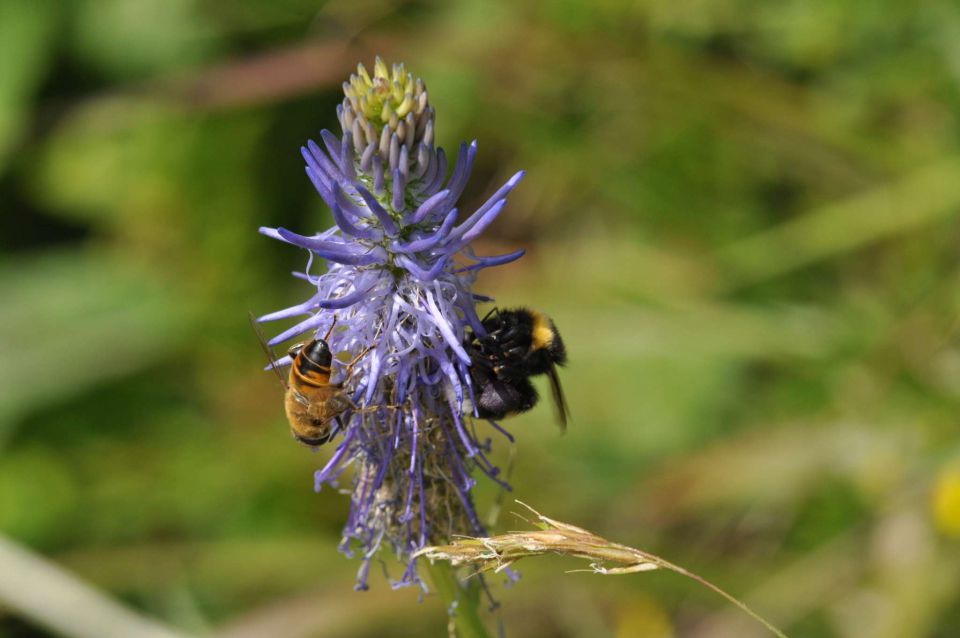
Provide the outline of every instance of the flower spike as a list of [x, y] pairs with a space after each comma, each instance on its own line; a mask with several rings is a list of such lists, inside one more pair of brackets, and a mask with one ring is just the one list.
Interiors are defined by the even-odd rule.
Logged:
[[[471, 497], [476, 473], [509, 490], [500, 471], [489, 461], [490, 439], [477, 437], [474, 415], [469, 334], [485, 335], [475, 304], [488, 298], [471, 291], [478, 270], [515, 261], [524, 251], [478, 258], [469, 245], [503, 212], [507, 196], [524, 175], [517, 173], [459, 225], [458, 206], [476, 159], [477, 141], [461, 145], [451, 173], [444, 150], [435, 146], [435, 115], [424, 82], [399, 65], [389, 66], [377, 57], [371, 73], [363, 65], [343, 84], [344, 98], [336, 111], [342, 134], [321, 130], [319, 143], [310, 140], [301, 150], [307, 175], [332, 213], [335, 226], [317, 234], [302, 234], [283, 228], [260, 228], [261, 234], [310, 251], [307, 269], [294, 275], [310, 287], [304, 302], [261, 316], [259, 322], [295, 319], [296, 323], [269, 340], [271, 347], [293, 338], [325, 339], [334, 357], [331, 378], [340, 383], [353, 405], [339, 416], [340, 425], [331, 434], [332, 457], [315, 475], [316, 489], [337, 484], [348, 466], [353, 467], [350, 512], [343, 530], [342, 552], [361, 557], [357, 588], [365, 589], [370, 562], [386, 546], [408, 563], [396, 585], [422, 584], [413, 555], [427, 545], [450, 541], [450, 534], [481, 536], [484, 532]], [[310, 273], [315, 258], [326, 259], [326, 273]], [[511, 435], [494, 422], [492, 432], [512, 441]], [[291, 364], [285, 356], [273, 365]]]

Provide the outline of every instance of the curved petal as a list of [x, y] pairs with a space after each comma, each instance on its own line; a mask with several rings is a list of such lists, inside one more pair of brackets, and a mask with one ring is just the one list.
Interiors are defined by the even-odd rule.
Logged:
[[464, 234], [469, 230], [485, 216], [491, 208], [495, 206], [518, 184], [525, 174], [525, 171], [520, 171], [514, 175], [466, 220], [451, 232], [451, 237], [455, 238]]
[[441, 209], [446, 202], [450, 191], [445, 189], [432, 195], [423, 202], [409, 219], [409, 223], [416, 224], [421, 222], [437, 210]]
[[399, 168], [395, 168], [392, 172], [393, 183], [392, 196], [392, 201], [393, 209], [398, 212], [403, 212], [405, 209], [405, 192], [406, 180], [403, 176]]
[[442, 225], [434, 232], [418, 239], [407, 242], [396, 242], [393, 247], [396, 251], [400, 252], [411, 253], [424, 251], [432, 248], [437, 245], [445, 238], [457, 216], [458, 210], [455, 208], [450, 210]]
[[404, 256], [397, 256], [397, 263], [399, 264], [420, 280], [427, 282], [434, 280], [444, 268], [448, 260], [448, 256], [442, 256], [428, 269], [423, 268], [413, 260]]
[[263, 315], [255, 320], [259, 323], [268, 322], [288, 318], [302, 314], [310, 313], [312, 309], [316, 308], [316, 305], [322, 295], [318, 293], [305, 302], [277, 311]]
[[485, 212], [483, 216], [475, 220], [471, 228], [467, 229], [460, 238], [456, 241], [456, 228], [450, 235], [450, 239], [444, 249], [453, 252], [458, 251], [471, 242], [485, 230], [499, 215], [506, 206], [507, 200], [503, 198]]
[[272, 338], [267, 342], [269, 346], [275, 346], [295, 336], [299, 335], [316, 328], [325, 321], [327, 320], [327, 317], [321, 314], [315, 314], [310, 317], [291, 327]]
[[459, 359], [469, 366], [471, 362], [470, 358], [467, 354], [460, 342], [453, 333], [448, 320], [444, 317], [436, 303], [431, 292], [427, 289], [425, 296], [430, 314], [432, 315], [441, 334]]
[[391, 237], [395, 237], [399, 232], [399, 227], [391, 216], [368, 190], [364, 186], [356, 185], [358, 193], [370, 209], [379, 220], [386, 234]]
[[357, 303], [365, 299], [376, 284], [358, 288], [354, 292], [339, 297], [328, 299], [316, 302], [316, 307], [324, 309], [341, 309]]
[[455, 271], [459, 273], [507, 264], [512, 262], [524, 256], [526, 249], [521, 249], [514, 252], [501, 255], [486, 257], [472, 257], [477, 263], [473, 265], [461, 268]]
[[433, 193], [438, 191], [447, 173], [447, 168], [445, 152], [442, 148], [437, 148], [436, 156], [432, 164], [436, 165], [431, 180], [424, 187], [423, 192], [428, 193]]
[[469, 146], [462, 144], [454, 170], [446, 186], [451, 194], [451, 201], [456, 202], [462, 193], [470, 176], [477, 151], [477, 143], [475, 139]]
[[281, 238], [289, 243], [311, 250], [321, 257], [339, 263], [353, 265], [367, 265], [384, 262], [386, 258], [386, 252], [380, 247], [374, 247], [366, 252], [357, 252], [342, 243], [327, 241], [322, 239], [303, 236], [283, 228], [279, 228], [275, 231]]
[[343, 179], [342, 173], [336, 165], [316, 142], [308, 139], [307, 146], [308, 153], [321, 169], [321, 173], [330, 181], [339, 181]]
[[[380, 241], [383, 236], [382, 232], [374, 228], [367, 226], [359, 226], [352, 223], [341, 206], [336, 203], [331, 207], [334, 220], [338, 227], [346, 233], [359, 238], [374, 241]], [[338, 191], [338, 201], [339, 195], [343, 190]]]
[[334, 204], [334, 197], [330, 189], [317, 172], [315, 166], [308, 166], [304, 168], [307, 175], [322, 198], [327, 205], [332, 207]]

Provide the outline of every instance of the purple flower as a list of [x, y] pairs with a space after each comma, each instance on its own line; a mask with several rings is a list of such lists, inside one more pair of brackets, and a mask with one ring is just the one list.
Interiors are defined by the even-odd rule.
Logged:
[[[346, 468], [353, 466], [351, 510], [343, 532], [342, 551], [363, 554], [358, 587], [365, 588], [370, 562], [385, 545], [410, 564], [397, 585], [420, 583], [411, 554], [426, 545], [435, 544], [459, 534], [484, 534], [472, 501], [473, 473], [477, 469], [509, 490], [488, 458], [491, 441], [478, 435], [471, 405], [470, 357], [463, 346], [466, 330], [485, 334], [474, 306], [480, 298], [471, 291], [478, 270], [519, 259], [524, 251], [478, 258], [469, 244], [503, 211], [507, 196], [524, 175], [519, 171], [476, 210], [462, 216], [456, 207], [476, 157], [477, 142], [460, 146], [454, 169], [449, 174], [444, 150], [434, 146], [434, 114], [423, 82], [395, 64], [390, 72], [378, 57], [372, 78], [362, 65], [344, 86], [345, 99], [337, 109], [343, 136], [321, 131], [322, 146], [310, 140], [302, 150], [308, 176], [332, 212], [336, 226], [314, 235], [304, 235], [282, 228], [260, 228], [263, 234], [310, 251], [306, 272], [294, 274], [316, 289], [306, 301], [262, 317], [258, 321], [303, 318], [268, 341], [272, 346], [301, 335], [324, 337], [335, 326], [327, 340], [339, 362], [362, 355], [347, 375], [346, 365], [335, 365], [333, 382], [344, 384], [357, 408], [342, 415], [343, 427], [329, 445], [337, 445], [331, 460], [315, 475], [316, 489], [335, 484]], [[312, 275], [311, 266], [317, 257], [327, 260], [327, 272]], [[495, 424], [492, 430], [510, 436]]]

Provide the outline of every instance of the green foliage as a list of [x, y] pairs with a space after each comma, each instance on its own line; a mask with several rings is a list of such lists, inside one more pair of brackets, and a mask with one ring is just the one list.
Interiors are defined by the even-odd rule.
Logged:
[[[952, 636], [960, 603], [957, 527], [960, 389], [958, 246], [960, 239], [960, 13], [951, 2], [756, 2], [744, 0], [554, 2], [270, 3], [182, 0], [154, 5], [124, 0], [59, 4], [13, 0], [0, 10], [0, 530], [142, 609], [189, 630], [261, 628], [260, 635], [285, 635], [297, 619], [304, 635], [378, 635], [400, 626], [409, 635], [442, 634], [446, 620], [433, 596], [422, 606], [373, 575], [371, 593], [351, 592], [356, 564], [334, 552], [347, 500], [334, 492], [312, 493], [312, 474], [330, 454], [301, 449], [288, 437], [277, 382], [268, 374], [246, 317], [300, 300], [308, 287], [287, 275], [305, 259], [255, 234], [261, 224], [309, 232], [330, 224], [302, 169], [298, 146], [334, 123], [335, 94], [358, 60], [402, 60], [427, 81], [443, 147], [477, 138], [481, 148], [462, 211], [521, 167], [528, 175], [480, 249], [491, 254], [527, 246], [528, 258], [482, 277], [478, 288], [506, 305], [531, 304], [554, 316], [571, 353], [563, 378], [573, 417], [568, 433], [560, 437], [545, 406], [508, 424], [517, 437], [512, 477], [516, 496], [548, 515], [667, 557], [723, 587], [792, 636]], [[558, 567], [532, 561], [517, 588], [496, 591], [510, 635], [629, 635], [639, 608], [684, 635], [758, 635], [714, 598], [655, 575], [631, 581], [556, 575]], [[0, 612], [0, 635], [40, 635], [10, 612]], [[518, 527], [505, 504], [495, 533]]]

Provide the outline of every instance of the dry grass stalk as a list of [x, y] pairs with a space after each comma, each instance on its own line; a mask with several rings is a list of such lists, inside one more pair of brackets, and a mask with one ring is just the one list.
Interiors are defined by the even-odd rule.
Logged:
[[516, 502], [533, 512], [538, 520], [533, 523], [539, 530], [511, 532], [496, 536], [483, 538], [461, 537], [446, 545], [426, 547], [416, 553], [415, 557], [425, 557], [431, 561], [448, 561], [454, 566], [473, 566], [479, 571], [500, 571], [522, 558], [547, 554], [578, 557], [592, 561], [588, 570], [572, 570], [585, 571], [606, 575], [638, 573], [662, 569], [670, 570], [692, 579], [722, 596], [763, 625], [779, 638], [786, 638], [785, 634], [761, 617], [742, 602], [702, 577], [650, 553], [610, 541], [584, 529], [546, 517], [521, 501]]

